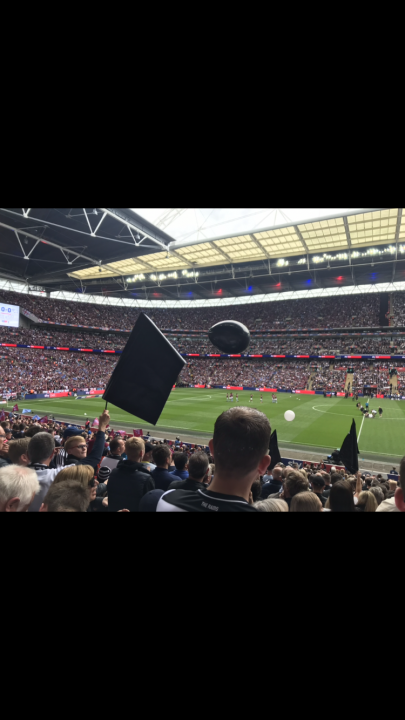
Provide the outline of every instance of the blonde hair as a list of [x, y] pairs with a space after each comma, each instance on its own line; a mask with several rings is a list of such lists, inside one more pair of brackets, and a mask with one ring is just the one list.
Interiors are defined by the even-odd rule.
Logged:
[[276, 499], [268, 498], [254, 503], [254, 507], [260, 512], [289, 512], [288, 504], [282, 499]]
[[142, 438], [136, 437], [130, 437], [125, 443], [125, 449], [127, 456], [131, 455], [133, 457], [139, 457], [144, 455], [145, 451], [145, 444]]
[[54, 484], [56, 484], [68, 480], [73, 480], [80, 483], [84, 488], [88, 489], [90, 482], [94, 476], [94, 470], [92, 466], [85, 464], [81, 464], [77, 465], [72, 465], [64, 468], [55, 476]]
[[290, 506], [290, 512], [320, 512], [322, 509], [322, 505], [321, 501], [316, 493], [307, 491], [309, 492], [301, 492], [297, 494], [292, 498]]
[[80, 435], [76, 436], [69, 437], [65, 442], [64, 447], [64, 448], [67, 453], [71, 447], [74, 446], [79, 443], [83, 445], [83, 437]]
[[378, 504], [377, 500], [374, 494], [368, 491], [364, 491], [359, 494], [358, 501], [358, 505], [364, 505], [364, 512], [374, 512], [377, 510]]

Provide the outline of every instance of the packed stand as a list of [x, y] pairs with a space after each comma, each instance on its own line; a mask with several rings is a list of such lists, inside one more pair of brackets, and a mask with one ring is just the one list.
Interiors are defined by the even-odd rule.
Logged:
[[[306, 328], [372, 327], [379, 325], [379, 294], [308, 299], [300, 299], [243, 305], [186, 309], [150, 309], [144, 310], [161, 329], [208, 330], [214, 323], [226, 320], [239, 320], [251, 330]], [[72, 301], [65, 301], [1, 290], [0, 297], [5, 302], [17, 305], [30, 312], [42, 321], [127, 330], [132, 330], [141, 309], [109, 305], [107, 299], [105, 306]]]
[[[288, 355], [301, 354], [327, 355], [332, 354], [391, 354], [402, 353], [405, 348], [405, 343], [391, 346], [390, 338], [341, 338], [337, 337], [321, 338], [270, 337], [258, 338], [252, 335], [249, 347], [245, 353], [252, 354], [284, 354]], [[15, 343], [19, 344], [100, 349], [123, 350], [128, 339], [126, 334], [103, 332], [89, 332], [77, 330], [65, 331], [52, 328], [34, 326], [30, 328], [10, 328], [0, 327], [0, 343]], [[218, 352], [206, 336], [202, 335], [188, 337], [169, 335], [170, 340], [180, 353], [186, 354], [190, 353], [209, 354]]]
[[60, 390], [66, 391], [76, 389], [104, 388], [109, 379], [118, 360], [114, 356], [82, 354], [19, 348], [0, 348], [0, 396], [5, 396], [13, 393], [22, 394], [34, 391], [34, 393], [53, 392]]
[[326, 392], [341, 392], [344, 390], [347, 373], [347, 368], [336, 367], [326, 362], [321, 364], [319, 361], [317, 364], [317, 369], [312, 382], [312, 390], [322, 390]]

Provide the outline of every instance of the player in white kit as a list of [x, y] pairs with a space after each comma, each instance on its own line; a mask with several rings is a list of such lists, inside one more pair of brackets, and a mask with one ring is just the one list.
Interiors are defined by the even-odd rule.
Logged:
[[253, 400], [253, 395], [251, 394], [249, 402], [252, 402]]
[[262, 404], [263, 400], [263, 396], [261, 393], [260, 401]]

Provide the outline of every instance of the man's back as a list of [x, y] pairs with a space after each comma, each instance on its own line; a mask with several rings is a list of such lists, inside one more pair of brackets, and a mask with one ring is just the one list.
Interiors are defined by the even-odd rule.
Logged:
[[271, 495], [281, 492], [282, 488], [282, 481], [273, 478], [271, 481], [265, 483], [262, 487], [260, 498], [264, 499], [268, 498], [270, 494]]
[[108, 512], [116, 512], [122, 509], [127, 509], [131, 512], [137, 512], [139, 508], [139, 504], [141, 499], [146, 493], [155, 488], [154, 482], [150, 474], [146, 471], [141, 463], [128, 460], [123, 460], [118, 463], [116, 468], [112, 470], [108, 483]]
[[158, 504], [156, 512], [196, 512], [200, 513], [207, 512], [258, 512], [255, 508], [247, 502], [244, 498], [240, 497], [211, 492], [208, 490], [187, 491], [183, 490], [170, 490], [161, 497]]
[[176, 477], [180, 479], [178, 480], [186, 480], [189, 476], [189, 474], [187, 470], [180, 470], [176, 468], [172, 473], [171, 473], [173, 477]]
[[160, 489], [166, 491], [169, 487], [173, 480], [173, 475], [169, 471], [165, 469], [160, 467], [156, 467], [150, 474], [154, 481], [156, 489]]

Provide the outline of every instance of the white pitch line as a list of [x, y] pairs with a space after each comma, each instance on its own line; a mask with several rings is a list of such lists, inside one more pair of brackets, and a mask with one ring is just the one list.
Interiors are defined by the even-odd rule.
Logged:
[[365, 418], [365, 415], [363, 415], [363, 419], [361, 425], [359, 433], [357, 440], [357, 443], [360, 439], [360, 437], [361, 433]]

